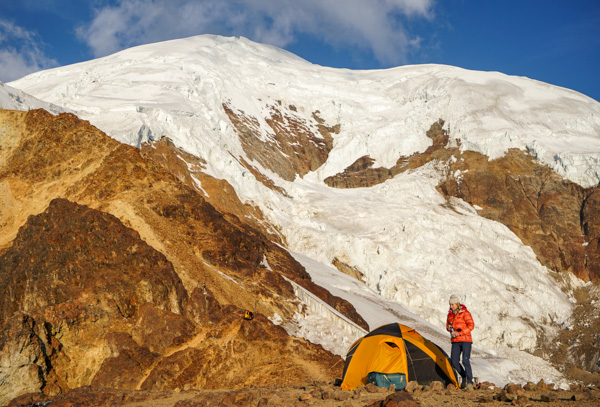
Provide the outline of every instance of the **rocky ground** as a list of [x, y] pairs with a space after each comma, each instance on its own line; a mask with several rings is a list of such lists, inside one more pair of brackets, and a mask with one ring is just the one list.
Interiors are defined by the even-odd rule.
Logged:
[[452, 407], [489, 405], [546, 406], [600, 406], [600, 388], [593, 386], [572, 385], [570, 390], [558, 390], [542, 381], [536, 384], [530, 383], [524, 386], [512, 384], [499, 388], [489, 383], [484, 383], [474, 389], [459, 390], [452, 387], [444, 388], [440, 382], [433, 383], [429, 386], [421, 386], [414, 382], [410, 382], [406, 389], [401, 391], [379, 388], [373, 385], [362, 386], [352, 391], [342, 391], [338, 385], [315, 382], [301, 386], [283, 386], [255, 387], [233, 390], [212, 390], [178, 389], [174, 391], [131, 391], [102, 388], [83, 387], [72, 390], [67, 394], [50, 398], [40, 393], [23, 395], [9, 403], [8, 407], [25, 406], [41, 406], [64, 407], [89, 405], [105, 406], [140, 407], [146, 406], [163, 407], [208, 407], [212, 406], [269, 407], [307, 406], [324, 407], [398, 407], [421, 406], [425, 407], [444, 406]]

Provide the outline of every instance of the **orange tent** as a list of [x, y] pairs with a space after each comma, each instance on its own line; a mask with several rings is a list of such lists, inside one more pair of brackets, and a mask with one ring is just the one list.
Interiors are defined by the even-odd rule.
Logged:
[[458, 387], [456, 376], [447, 354], [435, 344], [424, 338], [416, 330], [397, 323], [392, 323], [375, 329], [353, 344], [347, 354], [341, 386], [343, 390], [352, 390], [361, 385], [367, 384], [367, 375], [371, 372], [377, 372], [385, 374], [398, 373], [406, 375], [406, 382], [417, 381], [421, 384], [426, 384], [435, 381], [440, 381], [446, 384], [452, 383]]

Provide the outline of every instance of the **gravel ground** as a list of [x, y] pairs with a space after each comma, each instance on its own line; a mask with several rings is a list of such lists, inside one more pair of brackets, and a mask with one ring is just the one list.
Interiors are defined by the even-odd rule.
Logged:
[[553, 386], [541, 383], [523, 386], [510, 384], [501, 389], [484, 382], [479, 388], [462, 390], [451, 387], [445, 388], [439, 383], [428, 386], [421, 386], [412, 381], [405, 390], [381, 389], [373, 385], [362, 386], [353, 391], [342, 391], [340, 387], [329, 383], [313, 383], [302, 386], [292, 387], [286, 386], [254, 387], [230, 390], [183, 390], [177, 389], [173, 391], [130, 391], [101, 388], [84, 387], [71, 390], [68, 394], [49, 397], [40, 393], [21, 396], [10, 403], [10, 407], [22, 406], [35, 407], [113, 406], [130, 407], [208, 407], [212, 406], [271, 407], [411, 407], [415, 406], [430, 407], [444, 406], [448, 407], [493, 405], [544, 406], [600, 406], [600, 389], [593, 387], [574, 386], [569, 390], [552, 390]]

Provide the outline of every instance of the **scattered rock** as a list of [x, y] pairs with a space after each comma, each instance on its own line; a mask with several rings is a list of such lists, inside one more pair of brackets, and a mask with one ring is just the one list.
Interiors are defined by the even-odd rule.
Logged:
[[443, 391], [444, 387], [442, 382], [438, 381], [432, 381], [430, 385], [431, 391], [438, 392], [439, 392]]
[[479, 386], [480, 389], [485, 390], [493, 390], [497, 388], [497, 386], [493, 383], [489, 383], [491, 382], [483, 381]]
[[521, 388], [523, 387], [519, 384], [508, 383], [504, 388], [504, 390], [506, 393], [513, 394], [517, 394], [519, 390], [523, 389]]
[[542, 378], [535, 386], [537, 391], [544, 391], [548, 390], [548, 386], [544, 381]]
[[313, 396], [309, 393], [305, 393], [301, 395], [300, 394], [299, 399], [301, 401], [305, 401], [313, 399]]
[[513, 399], [511, 403], [512, 405], [519, 406], [531, 406], [531, 402], [529, 399], [529, 398], [522, 396], [517, 396], [517, 398]]
[[310, 394], [314, 399], [324, 399], [322, 392], [318, 389], [315, 389], [311, 391]]
[[590, 394], [582, 391], [578, 391], [572, 396], [571, 400], [575, 401], [592, 400], [593, 398]]
[[581, 384], [570, 384], [569, 387], [571, 392], [583, 391], [583, 390], [585, 387]]
[[414, 393], [417, 389], [420, 390], [421, 388], [421, 387], [417, 381], [409, 381], [405, 388], [406, 392], [410, 393]]
[[368, 405], [368, 407], [416, 407], [420, 405], [411, 395], [406, 392], [402, 391], [398, 391], [388, 396], [384, 400], [376, 401]]
[[507, 393], [505, 390], [500, 391], [502, 392], [496, 394], [494, 397], [494, 399], [499, 401], [506, 402], [512, 402], [516, 397], [516, 395]]
[[376, 393], [381, 391], [381, 389], [377, 386], [376, 385], [371, 383], [367, 383], [365, 386], [365, 390], [370, 393]]
[[558, 400], [558, 398], [557, 394], [551, 393], [544, 393], [546, 394], [542, 394], [541, 397], [540, 397], [543, 402], [554, 402]]
[[350, 397], [350, 393], [343, 391], [339, 391], [334, 394], [334, 399], [338, 401], [345, 401], [349, 399]]

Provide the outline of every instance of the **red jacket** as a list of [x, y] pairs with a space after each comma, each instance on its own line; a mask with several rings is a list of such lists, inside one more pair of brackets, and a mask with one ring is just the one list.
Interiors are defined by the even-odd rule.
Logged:
[[455, 338], [450, 339], [453, 342], [472, 342], [471, 332], [474, 328], [474, 322], [470, 312], [468, 311], [466, 306], [461, 304], [458, 313], [456, 314], [450, 309], [448, 313], [447, 319], [446, 328], [449, 332], [451, 326], [453, 327], [455, 332], [456, 332], [460, 335]]

